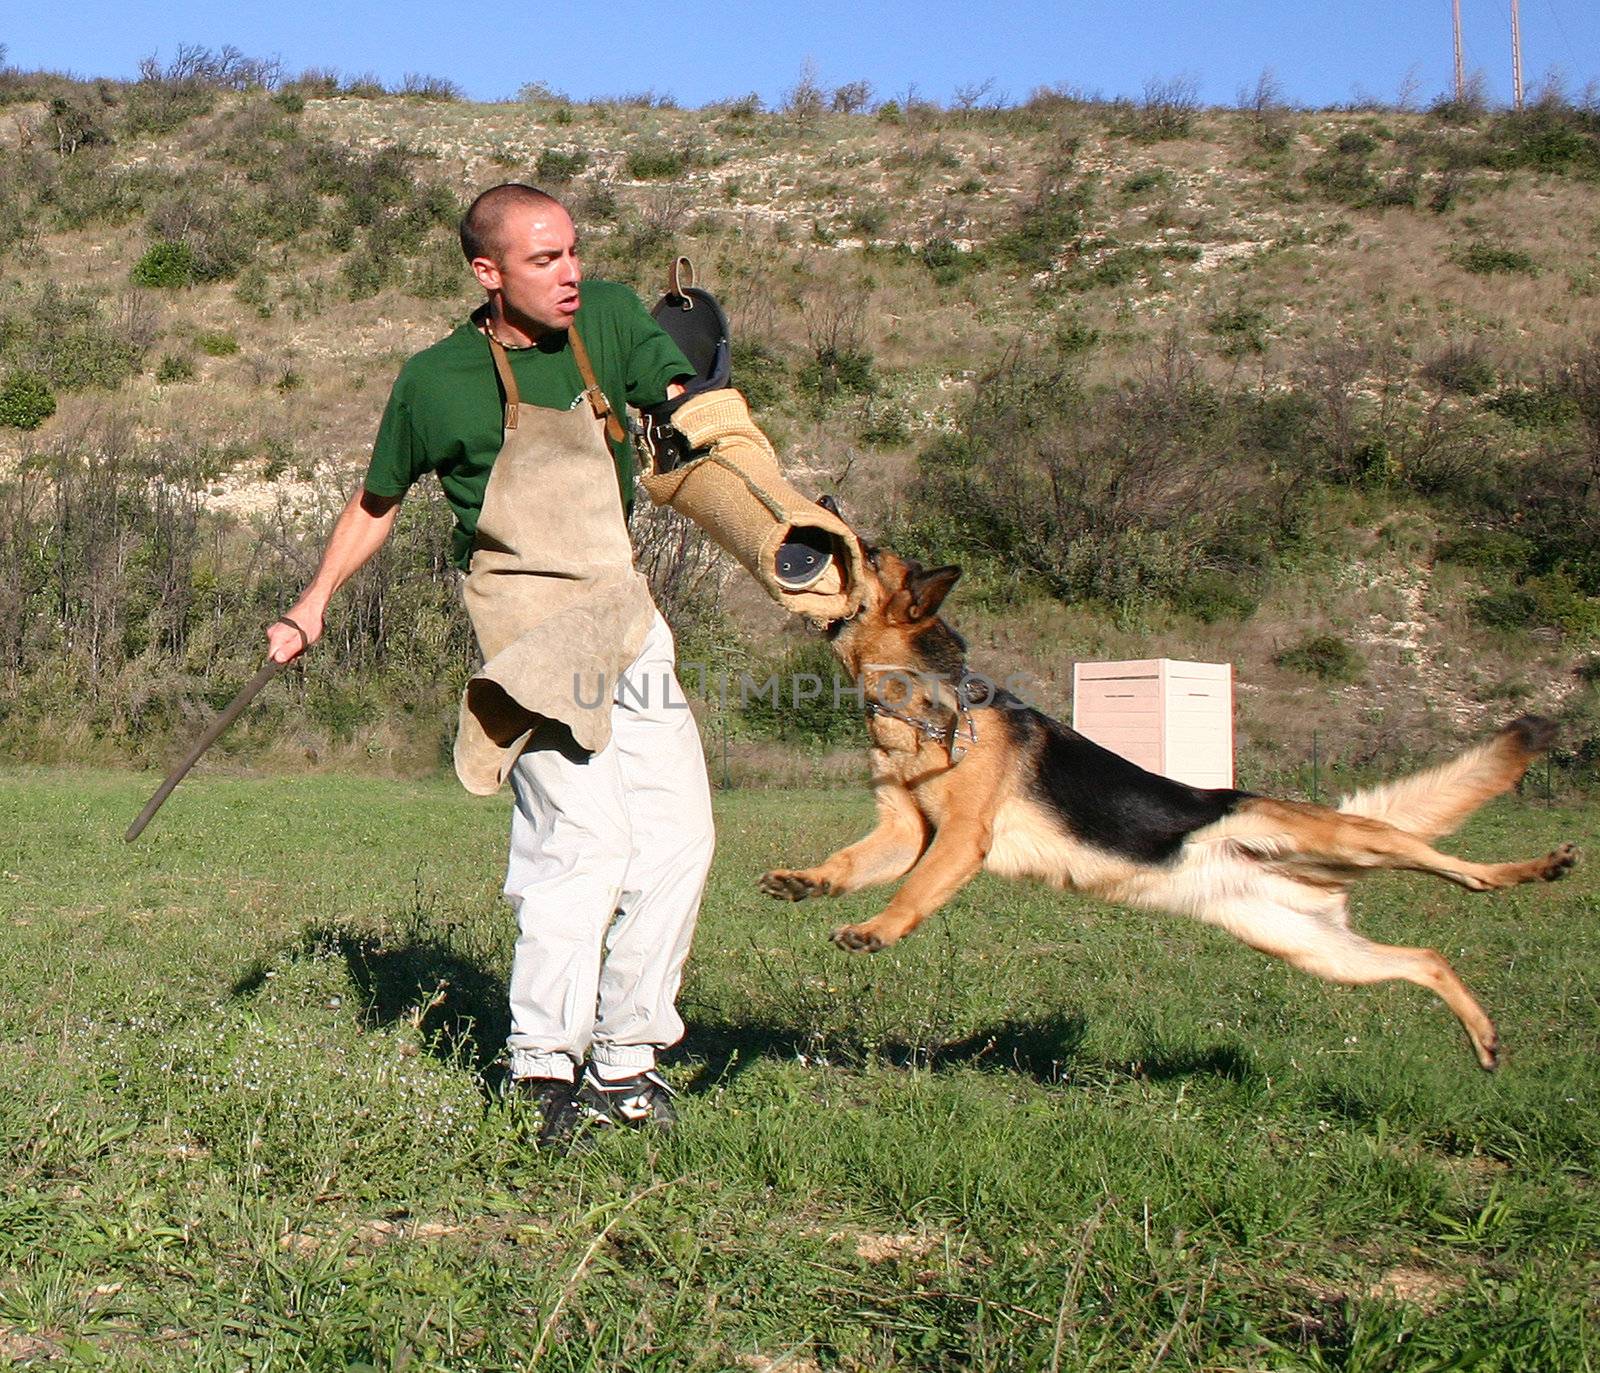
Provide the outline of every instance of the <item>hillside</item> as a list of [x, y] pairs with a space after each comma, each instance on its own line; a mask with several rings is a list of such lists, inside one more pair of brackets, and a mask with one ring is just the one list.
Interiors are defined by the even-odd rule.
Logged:
[[[225, 697], [255, 651], [256, 625], [294, 594], [328, 515], [355, 481], [397, 362], [447, 329], [474, 298], [452, 234], [464, 201], [496, 180], [537, 180], [575, 207], [590, 274], [626, 279], [651, 300], [675, 251], [689, 253], [733, 317], [737, 375], [800, 484], [834, 492], [865, 530], [969, 569], [948, 610], [983, 667], [1026, 672], [1040, 705], [1065, 712], [1073, 658], [1169, 656], [1234, 661], [1246, 781], [1295, 772], [1312, 752], [1354, 768], [1433, 750], [1526, 708], [1564, 714], [1569, 764], [1590, 766], [1600, 733], [1592, 683], [1600, 619], [1600, 334], [1600, 121], [1553, 99], [1519, 116], [1476, 109], [1292, 111], [1262, 95], [1246, 110], [1196, 110], [1178, 89], [1130, 106], [1043, 92], [1019, 108], [830, 110], [825, 94], [770, 113], [752, 99], [685, 111], [651, 99], [580, 106], [538, 89], [507, 106], [349, 90], [327, 79], [243, 92], [170, 72], [127, 86], [0, 71], [0, 420], [4, 470], [0, 628], [12, 630], [0, 696], [10, 749], [27, 757], [75, 756], [90, 748], [153, 758], [203, 698]], [[439, 516], [418, 502], [391, 556], [355, 589], [320, 663], [236, 745], [279, 760], [363, 756], [408, 769], [437, 760], [452, 687], [470, 656], [441, 561]], [[688, 653], [758, 673], [819, 660], [750, 588], [690, 561], [645, 513], [641, 531]], [[764, 721], [728, 710], [712, 722], [746, 775], [785, 775], [795, 750], [848, 743], [850, 724], [829, 717]]]

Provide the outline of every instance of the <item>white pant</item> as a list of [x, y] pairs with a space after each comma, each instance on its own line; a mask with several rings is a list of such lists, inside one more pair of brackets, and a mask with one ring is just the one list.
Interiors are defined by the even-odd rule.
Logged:
[[[639, 654], [611, 695], [612, 741], [592, 756], [574, 747], [533, 749], [520, 756], [511, 775], [515, 799], [505, 891], [520, 923], [511, 976], [510, 1075], [572, 1079], [585, 1056], [610, 1069], [640, 1071], [654, 1067], [656, 1052], [678, 1042], [685, 1029], [674, 1004], [714, 846], [710, 793], [698, 730], [675, 675], [673, 637], [659, 613]], [[596, 680], [580, 682], [582, 693], [603, 699]]]

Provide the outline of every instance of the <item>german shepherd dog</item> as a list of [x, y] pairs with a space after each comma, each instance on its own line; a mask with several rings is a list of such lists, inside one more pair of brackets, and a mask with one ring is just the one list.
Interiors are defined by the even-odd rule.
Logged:
[[759, 881], [768, 896], [795, 901], [906, 879], [881, 914], [834, 930], [831, 938], [844, 949], [877, 952], [906, 936], [984, 868], [1007, 877], [1031, 877], [1118, 903], [1170, 911], [1219, 926], [1247, 944], [1328, 980], [1356, 985], [1402, 978], [1434, 991], [1460, 1019], [1482, 1069], [1496, 1069], [1500, 1047], [1496, 1027], [1443, 956], [1433, 949], [1374, 943], [1350, 928], [1347, 898], [1353, 880], [1377, 868], [1427, 872], [1478, 893], [1565, 876], [1577, 858], [1572, 843], [1529, 861], [1482, 864], [1448, 855], [1429, 846], [1492, 797], [1511, 788], [1554, 737], [1551, 721], [1529, 715], [1507, 724], [1492, 739], [1433, 769], [1355, 794], [1335, 809], [1228, 789], [1197, 789], [1144, 770], [998, 689], [971, 690], [963, 641], [936, 613], [961, 572], [953, 566], [926, 569], [885, 549], [867, 548], [868, 583], [861, 611], [826, 628], [834, 651], [860, 685], [868, 714], [877, 823], [870, 834], [808, 869], [768, 871]]

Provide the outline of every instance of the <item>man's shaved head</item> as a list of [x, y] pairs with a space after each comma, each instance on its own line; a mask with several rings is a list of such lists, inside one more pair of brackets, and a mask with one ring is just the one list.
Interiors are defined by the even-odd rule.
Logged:
[[495, 259], [503, 247], [501, 232], [506, 213], [519, 206], [542, 209], [564, 209], [556, 198], [535, 187], [519, 183], [504, 183], [487, 189], [476, 198], [462, 219], [459, 230], [462, 249], [468, 262], [483, 257]]

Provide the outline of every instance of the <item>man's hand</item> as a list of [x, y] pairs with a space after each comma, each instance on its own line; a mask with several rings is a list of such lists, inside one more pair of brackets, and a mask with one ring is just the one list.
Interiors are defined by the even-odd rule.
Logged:
[[322, 637], [324, 625], [322, 612], [298, 601], [282, 618], [267, 627], [268, 658], [276, 662], [289, 663]]

